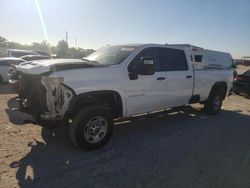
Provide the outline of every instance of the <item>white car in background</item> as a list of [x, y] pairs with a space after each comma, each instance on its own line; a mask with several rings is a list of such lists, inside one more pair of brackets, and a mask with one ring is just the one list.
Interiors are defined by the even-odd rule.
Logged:
[[4, 83], [8, 82], [9, 76], [8, 77], [8, 72], [12, 64], [13, 65], [17, 65], [23, 62], [25, 62], [25, 60], [19, 58], [11, 57], [7, 57], [3, 58], [0, 58], [0, 83]]
[[7, 56], [10, 57], [16, 57], [18, 58], [22, 56], [29, 55], [40, 55], [39, 53], [34, 51], [28, 50], [11, 49], [8, 49], [7, 52]]

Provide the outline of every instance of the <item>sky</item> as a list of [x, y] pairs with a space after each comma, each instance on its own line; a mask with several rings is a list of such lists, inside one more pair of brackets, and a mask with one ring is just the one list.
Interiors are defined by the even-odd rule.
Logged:
[[59, 40], [65, 39], [65, 32], [68, 31], [68, 37], [69, 46], [73, 46], [96, 49], [108, 44], [137, 43], [156, 43], [160, 44], [171, 43], [187, 43], [203, 47], [209, 49], [223, 51], [231, 53], [235, 59], [244, 56], [250, 56], [250, 0], [154, 0], [0, 0], [0, 35], [6, 38], [10, 41], [15, 41], [25, 44], [29, 44], [46, 40], [53, 45], [56, 45]]

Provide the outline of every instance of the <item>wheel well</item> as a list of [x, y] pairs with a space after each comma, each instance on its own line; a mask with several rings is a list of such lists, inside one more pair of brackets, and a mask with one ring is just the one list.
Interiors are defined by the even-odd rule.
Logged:
[[106, 107], [110, 110], [113, 115], [113, 117], [114, 119], [120, 117], [122, 117], [123, 113], [123, 109], [121, 97], [119, 93], [115, 91], [97, 91], [93, 92], [90, 92], [82, 94], [75, 96], [72, 101], [67, 111], [67, 116], [71, 118], [71, 117], [85, 106], [96, 105], [101, 105]]
[[216, 90], [220, 92], [221, 92], [223, 99], [223, 101], [226, 97], [227, 89], [227, 83], [225, 82], [217, 82], [212, 86], [209, 96], [211, 96], [212, 92], [216, 91]]

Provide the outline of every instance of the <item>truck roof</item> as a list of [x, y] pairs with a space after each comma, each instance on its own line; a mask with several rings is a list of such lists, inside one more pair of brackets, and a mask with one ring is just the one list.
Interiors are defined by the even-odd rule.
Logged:
[[188, 48], [195, 51], [201, 50], [205, 50], [204, 48], [190, 44], [170, 44], [166, 43], [164, 44], [148, 43], [133, 43], [131, 44], [126, 44], [112, 45], [109, 46], [127, 46], [136, 47], [151, 46], [165, 47], [176, 48], [182, 49], [185, 48], [185, 49]]
[[167, 44], [167, 43], [164, 45], [168, 46], [181, 47], [186, 48], [190, 48], [190, 49], [195, 51], [196, 50], [204, 50], [204, 48], [197, 46], [189, 44]]

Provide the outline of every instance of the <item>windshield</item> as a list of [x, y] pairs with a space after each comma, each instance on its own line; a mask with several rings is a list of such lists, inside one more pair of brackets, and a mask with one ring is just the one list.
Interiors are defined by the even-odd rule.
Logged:
[[97, 64], [106, 65], [113, 65], [121, 63], [125, 58], [126, 58], [134, 51], [135, 47], [127, 46], [106, 46], [108, 47], [104, 47], [96, 51], [84, 59], [85, 60], [93, 61], [99, 63]]

